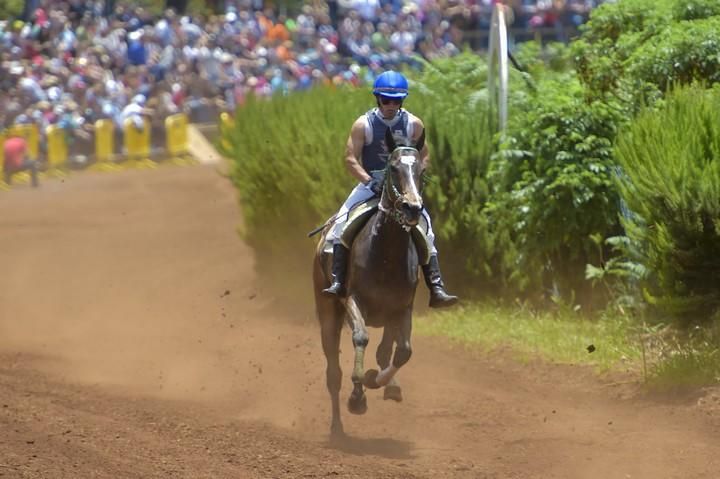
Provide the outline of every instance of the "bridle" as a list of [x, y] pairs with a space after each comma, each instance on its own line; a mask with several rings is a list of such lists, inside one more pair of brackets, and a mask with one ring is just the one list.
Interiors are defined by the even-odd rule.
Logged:
[[414, 157], [418, 152], [417, 148], [403, 146], [399, 146], [392, 151], [388, 158], [384, 174], [384, 181], [385, 185], [383, 191], [387, 195], [387, 199], [392, 206], [391, 208], [386, 208], [381, 200], [379, 204], [380, 211], [387, 214], [399, 224], [408, 230], [411, 226], [407, 224], [405, 216], [401, 212], [403, 200], [403, 195], [398, 189], [393, 180], [393, 176], [391, 171], [392, 159], [399, 152], [406, 150], [413, 153]]

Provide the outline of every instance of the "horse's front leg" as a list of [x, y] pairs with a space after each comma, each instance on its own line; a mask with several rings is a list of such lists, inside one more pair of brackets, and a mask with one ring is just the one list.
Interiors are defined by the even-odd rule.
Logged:
[[366, 387], [373, 389], [382, 387], [388, 385], [393, 379], [398, 370], [406, 363], [408, 362], [412, 354], [411, 343], [410, 341], [412, 329], [412, 318], [411, 313], [407, 313], [401, 320], [396, 333], [396, 347], [391, 364], [384, 368], [379, 372], [372, 370], [366, 373], [364, 383]]
[[369, 342], [369, 337], [365, 321], [361, 313], [354, 296], [350, 295], [345, 304], [348, 315], [348, 320], [352, 329], [352, 338], [354, 349], [354, 366], [351, 378], [353, 383], [353, 390], [348, 402], [348, 407], [350, 412], [356, 414], [364, 414], [367, 410], [367, 402], [363, 387], [363, 380], [365, 375], [364, 366], [364, 357], [366, 348]]
[[[383, 330], [383, 336], [376, 353], [376, 358], [381, 371], [389, 367], [392, 357], [393, 347], [397, 333], [397, 326], [393, 323], [385, 326]], [[397, 402], [402, 402], [402, 389], [394, 376], [384, 388], [383, 400], [393, 400]]]

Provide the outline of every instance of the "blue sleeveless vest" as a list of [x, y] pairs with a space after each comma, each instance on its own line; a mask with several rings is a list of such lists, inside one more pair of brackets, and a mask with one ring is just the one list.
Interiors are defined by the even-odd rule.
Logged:
[[409, 116], [407, 111], [400, 109], [396, 115], [396, 117], [389, 121], [384, 120], [379, 116], [379, 112], [375, 108], [368, 111], [366, 115], [372, 134], [372, 141], [363, 145], [362, 156], [362, 166], [368, 173], [372, 171], [384, 169], [389, 155], [385, 141], [386, 130], [389, 126], [398, 144], [405, 144], [408, 138], [407, 131]]

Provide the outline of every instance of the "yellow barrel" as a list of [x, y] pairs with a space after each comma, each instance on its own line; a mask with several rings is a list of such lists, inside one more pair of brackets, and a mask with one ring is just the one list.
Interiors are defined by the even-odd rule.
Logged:
[[68, 146], [64, 129], [56, 125], [51, 125], [46, 129], [47, 143], [47, 156], [48, 162], [51, 167], [58, 167], [63, 165], [68, 159]]
[[132, 119], [128, 118], [124, 123], [124, 136], [125, 148], [129, 157], [133, 159], [144, 159], [150, 156], [150, 127], [149, 122], [143, 120], [143, 129], [138, 131]]
[[95, 148], [96, 162], [104, 162], [108, 161], [112, 158], [114, 150], [114, 125], [112, 120], [106, 119], [96, 120], [94, 127], [95, 131]]
[[32, 124], [21, 124], [17, 125], [14, 125], [7, 130], [6, 136], [21, 136], [27, 141], [28, 149], [28, 154], [31, 159], [37, 160], [39, 155], [39, 131], [36, 125]]
[[169, 116], [165, 119], [166, 137], [166, 148], [169, 155], [178, 155], [187, 153], [188, 149], [188, 131], [187, 133], [188, 120], [185, 114], [182, 113]]
[[231, 129], [234, 125], [234, 121], [231, 115], [227, 112], [223, 112], [222, 114], [221, 112], [221, 121], [223, 128], [227, 129]]
[[228, 138], [231, 132], [234, 128], [234, 120], [232, 116], [227, 112], [223, 112], [220, 116], [220, 139], [221, 137], [220, 145], [222, 150], [222, 154], [229, 155], [231, 150], [231, 144]]

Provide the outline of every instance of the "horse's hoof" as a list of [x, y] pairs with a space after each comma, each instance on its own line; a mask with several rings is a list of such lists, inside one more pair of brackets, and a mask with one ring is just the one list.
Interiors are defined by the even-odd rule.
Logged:
[[394, 385], [389, 385], [384, 388], [384, 392], [383, 399], [386, 400], [392, 400], [397, 402], [401, 402], [403, 400], [402, 393], [400, 386]]
[[379, 371], [374, 369], [370, 369], [365, 372], [363, 379], [363, 385], [369, 389], [378, 389], [381, 387], [377, 382], [377, 378]]
[[367, 397], [363, 394], [362, 396], [358, 397], [351, 396], [348, 401], [348, 408], [349, 412], [353, 414], [360, 415], [367, 413]]

